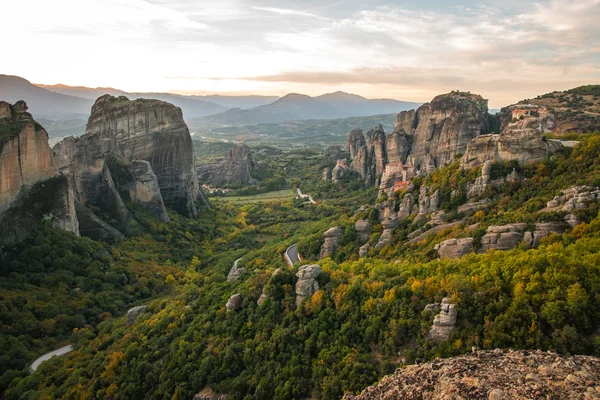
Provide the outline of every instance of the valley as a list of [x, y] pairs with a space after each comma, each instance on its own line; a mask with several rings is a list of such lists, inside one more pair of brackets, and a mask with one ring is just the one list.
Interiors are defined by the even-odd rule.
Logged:
[[[353, 120], [343, 136], [332, 142], [294, 136], [296, 142], [241, 140], [233, 128], [227, 142], [193, 136], [181, 108], [164, 101], [102, 95], [93, 102], [84, 134], [49, 147], [50, 136], [25, 103], [1, 103], [0, 180], [0, 391], [6, 399], [63, 398], [234, 399], [375, 398], [409, 379], [417, 394], [426, 386], [427, 372], [420, 367], [443, 357], [447, 371], [459, 371], [464, 360], [475, 365], [486, 360], [500, 363], [529, 359], [549, 365], [548, 350], [562, 357], [551, 376], [569, 380], [572, 389], [585, 394], [598, 388], [596, 361], [566, 358], [575, 355], [600, 356], [599, 316], [600, 182], [600, 125], [576, 126], [570, 116], [552, 106], [527, 113], [529, 101], [491, 116], [483, 96], [455, 91], [440, 95], [414, 110], [398, 110], [391, 126], [374, 121], [364, 129]], [[435, 386], [486, 397], [498, 392], [522, 394], [509, 378], [499, 386], [489, 380], [499, 369], [480, 367], [478, 378], [490, 384], [465, 387], [453, 381]], [[67, 345], [69, 352], [32, 366], [37, 357]], [[202, 184], [229, 189], [223, 197], [202, 192]], [[535, 381], [541, 393], [553, 393], [542, 379]]]

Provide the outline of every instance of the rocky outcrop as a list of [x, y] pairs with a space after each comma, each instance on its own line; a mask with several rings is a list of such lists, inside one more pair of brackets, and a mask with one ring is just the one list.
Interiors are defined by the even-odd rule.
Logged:
[[585, 186], [574, 186], [563, 191], [561, 195], [555, 197], [547, 203], [547, 207], [544, 211], [560, 211], [571, 212], [575, 210], [587, 209], [590, 203], [598, 201], [600, 197], [600, 188], [592, 188]]
[[106, 164], [109, 172], [119, 193], [127, 193], [130, 200], [138, 203], [149, 210], [152, 214], [160, 220], [166, 223], [170, 222], [162, 197], [157, 178], [150, 163], [144, 160], [135, 160], [128, 162], [114, 155], [109, 155], [106, 160]]
[[375, 250], [380, 250], [388, 244], [392, 242], [394, 237], [394, 231], [398, 228], [399, 224], [398, 218], [391, 218], [393, 219], [386, 220], [382, 222], [383, 232], [379, 239], [377, 244], [375, 246]]
[[307, 265], [300, 267], [296, 275], [298, 278], [295, 288], [296, 298], [296, 305], [299, 307], [304, 299], [310, 297], [319, 290], [319, 285], [316, 279], [321, 273], [321, 266], [316, 264], [312, 265]]
[[371, 225], [369, 221], [367, 220], [360, 220], [355, 223], [355, 231], [356, 231], [358, 235], [358, 239], [359, 243], [364, 243], [368, 241], [370, 237], [371, 231]]
[[399, 221], [403, 221], [409, 218], [411, 214], [415, 211], [415, 201], [414, 197], [411, 193], [407, 193], [403, 198], [399, 208], [397, 216]]
[[411, 149], [411, 144], [412, 138], [408, 135], [406, 131], [401, 128], [397, 127], [386, 139], [387, 159], [388, 163], [392, 163], [405, 164]]
[[439, 210], [440, 194], [438, 189], [431, 195], [429, 195], [429, 187], [423, 185], [420, 189], [419, 198], [419, 204], [418, 213], [413, 222], [418, 222], [427, 219], [427, 215], [433, 213], [437, 212]]
[[[196, 217], [197, 211], [194, 202], [200, 193], [194, 169], [194, 155], [192, 141], [180, 109], [166, 102], [142, 99], [131, 101], [123, 96], [117, 98], [109, 95], [104, 95], [96, 100], [84, 135], [75, 139], [66, 139], [55, 147], [62, 171], [67, 171], [73, 178], [76, 199], [85, 204], [90, 204], [100, 208], [119, 220], [121, 226], [126, 226], [128, 217], [121, 219], [125, 214], [120, 205], [116, 208], [107, 208], [104, 199], [114, 197], [112, 188], [119, 191], [113, 180], [111, 185], [107, 177], [114, 174], [108, 161], [113, 156], [122, 167], [128, 169], [127, 175], [136, 179], [124, 179], [124, 187], [135, 188], [129, 194], [134, 200], [147, 207], [159, 218], [166, 220], [164, 206], [169, 207], [185, 216]], [[160, 194], [155, 190], [157, 184]]]
[[600, 359], [584, 356], [564, 357], [552, 352], [503, 350], [481, 351], [475, 350], [471, 353], [463, 356], [436, 360], [432, 362], [413, 365], [398, 369], [394, 374], [383, 378], [377, 385], [366, 388], [359, 396], [345, 395], [344, 400], [382, 400], [387, 399], [422, 400], [474, 399], [481, 400], [539, 399], [600, 399]]
[[120, 241], [124, 236], [120, 231], [110, 225], [94, 214], [91, 210], [84, 206], [79, 201], [74, 200], [76, 214], [79, 225], [79, 229], [80, 235], [99, 241], [114, 242]]
[[339, 145], [329, 145], [324, 152], [323, 157], [325, 161], [331, 162], [335, 162], [335, 161], [346, 157], [344, 152]]
[[240, 293], [231, 296], [228, 300], [225, 306], [227, 311], [236, 311], [240, 309], [242, 304], [243, 299]]
[[229, 150], [224, 160], [217, 164], [204, 165], [196, 167], [198, 179], [202, 182], [217, 186], [235, 186], [251, 184], [256, 184], [256, 180], [251, 175], [252, 171], [258, 166], [252, 155], [248, 146], [244, 144], [235, 144], [233, 148]]
[[478, 252], [482, 253], [490, 249], [503, 250], [509, 250], [514, 248], [522, 241], [526, 224], [522, 223], [517, 223], [513, 224], [509, 224], [500, 226], [489, 226], [485, 235], [483, 236], [481, 241], [482, 245]]
[[562, 234], [566, 229], [564, 222], [547, 222], [543, 223], [535, 223], [535, 230], [531, 232], [525, 232], [523, 238], [523, 242], [528, 246], [532, 248], [536, 248], [539, 246], [541, 239], [552, 234]]
[[339, 244], [340, 239], [343, 234], [342, 228], [338, 227], [333, 227], [326, 231], [323, 235], [325, 239], [323, 245], [321, 246], [320, 257], [319, 259], [322, 259], [331, 255], [336, 251]]
[[30, 187], [36, 183], [59, 175], [52, 150], [48, 143], [48, 135], [44, 128], [39, 125], [27, 111], [27, 104], [21, 100], [14, 105], [4, 102], [0, 102], [0, 212], [6, 210], [22, 188]]
[[387, 162], [386, 145], [386, 136], [381, 124], [374, 129], [368, 131], [365, 137], [361, 129], [356, 129], [351, 132], [347, 140], [346, 147], [352, 160], [350, 167], [351, 170], [357, 172], [364, 179], [367, 186], [371, 186], [379, 183], [379, 178], [383, 173]]
[[370, 243], [366, 243], [366, 244], [360, 247], [359, 250], [359, 257], [366, 257], [371, 248], [371, 244]]
[[336, 165], [332, 171], [331, 176], [332, 181], [334, 182], [338, 182], [345, 174], [349, 169], [346, 159], [339, 159], [336, 161]]
[[27, 110], [26, 102], [20, 101], [13, 105], [0, 101], [0, 232], [0, 247], [13, 245], [26, 239], [41, 221], [48, 221], [54, 227], [79, 234], [78, 224], [70, 182], [67, 178], [59, 175], [54, 154], [48, 143], [48, 135], [44, 128], [36, 122]]
[[228, 274], [227, 279], [230, 283], [235, 281], [239, 279], [246, 271], [243, 267], [238, 267], [239, 262], [242, 258], [235, 260], [233, 265]]
[[406, 131], [414, 136], [414, 141], [410, 154], [414, 166], [419, 170], [424, 171], [431, 168], [431, 162], [437, 168], [447, 165], [454, 160], [457, 154], [464, 154], [469, 142], [480, 135], [488, 132], [488, 123], [487, 114], [488, 108], [487, 101], [478, 95], [461, 92], [453, 92], [448, 94], [438, 96], [418, 109], [416, 116], [416, 126], [412, 132]]
[[[429, 338], [437, 342], [448, 340], [455, 326], [457, 318], [456, 304], [450, 304], [448, 298], [444, 298], [439, 306], [439, 313], [435, 316], [432, 327], [428, 335]], [[432, 305], [429, 305], [425, 308], [431, 308]], [[437, 303], [432, 306], [437, 306]]]
[[449, 239], [442, 242], [435, 246], [435, 250], [439, 253], [437, 254], [442, 258], [459, 258], [471, 252], [473, 248], [473, 238], [469, 237], [467, 238], [453, 239]]
[[0, 247], [11, 246], [26, 240], [40, 223], [44, 221], [57, 228], [69, 231], [79, 236], [79, 225], [74, 203], [71, 185], [67, 177], [59, 175], [36, 183], [30, 187], [24, 187], [10, 204], [10, 207], [0, 214]]
[[134, 307], [128, 310], [126, 317], [126, 326], [128, 327], [134, 324], [134, 323], [140, 314], [141, 314], [147, 310], [147, 306], [146, 305], [142, 305], [140, 306]]
[[558, 141], [547, 140], [537, 129], [530, 128], [524, 129], [518, 129], [510, 127], [500, 134], [483, 135], [471, 141], [468, 145], [465, 153], [461, 161], [461, 168], [466, 169], [474, 168], [488, 161], [495, 163], [501, 162], [516, 161], [522, 164], [529, 162], [538, 162], [548, 157], [563, 147]]
[[331, 181], [332, 179], [332, 169], [328, 167], [325, 167], [323, 171], [322, 180], [327, 181]]
[[200, 392], [196, 394], [193, 398], [193, 400], [227, 400], [227, 396], [226, 395], [216, 394], [212, 389], [207, 387], [208, 388], [205, 388]]

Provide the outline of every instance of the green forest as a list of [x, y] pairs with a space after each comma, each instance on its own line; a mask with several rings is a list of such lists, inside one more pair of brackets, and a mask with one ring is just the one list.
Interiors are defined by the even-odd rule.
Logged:
[[[199, 205], [201, 217], [191, 220], [170, 212], [171, 224], [162, 224], [138, 208], [130, 208], [145, 230], [116, 244], [99, 243], [42, 225], [28, 242], [2, 251], [0, 273], [0, 391], [8, 399], [190, 399], [206, 387], [231, 399], [338, 399], [345, 393], [357, 393], [403, 365], [467, 353], [472, 347], [552, 350], [565, 355], [582, 354], [600, 356], [600, 216], [597, 202], [574, 212], [583, 223], [564, 233], [546, 236], [537, 250], [519, 246], [512, 250], [469, 254], [459, 259], [439, 259], [433, 247], [445, 239], [473, 236], [479, 241], [489, 225], [518, 222], [529, 224], [564, 220], [565, 212], [540, 213], [552, 198], [573, 185], [600, 186], [600, 133], [579, 136], [580, 145], [565, 149], [539, 164], [494, 164], [492, 179], [517, 170], [521, 180], [489, 188], [477, 199], [492, 199], [487, 209], [461, 215], [457, 207], [466, 200], [467, 184], [477, 178], [479, 171], [461, 171], [458, 161], [414, 182], [416, 192], [421, 185], [440, 190], [440, 208], [461, 224], [429, 235], [414, 245], [407, 244], [408, 234], [415, 229], [411, 219], [402, 222], [390, 244], [359, 259], [355, 221], [367, 218], [373, 227], [369, 242], [375, 244], [382, 232], [376, 202], [387, 200], [351, 173], [337, 183], [321, 181], [322, 169], [331, 164], [314, 155], [287, 160], [288, 154], [276, 152], [270, 160], [262, 159], [264, 179], [277, 176], [311, 194], [318, 204], [297, 200], [240, 204], [213, 201], [209, 207]], [[435, 314], [423, 308], [446, 297], [458, 306], [458, 323], [449, 340], [437, 344], [427, 337]], [[318, 291], [296, 307], [295, 274], [301, 265], [317, 263], [322, 267]], [[318, 261], [323, 232], [336, 225], [344, 231], [334, 255]], [[31, 374], [27, 366], [40, 355], [65, 344], [74, 344], [74, 352], [50, 359]], [[295, 243], [304, 260], [288, 268], [282, 254]], [[149, 306], [129, 328], [124, 322], [127, 309], [142, 304]], [[238, 311], [227, 311], [225, 305], [231, 294], [241, 294], [243, 301]], [[245, 271], [239, 279], [229, 283], [227, 275], [235, 259]], [[257, 301], [263, 292], [267, 299], [259, 306]]]

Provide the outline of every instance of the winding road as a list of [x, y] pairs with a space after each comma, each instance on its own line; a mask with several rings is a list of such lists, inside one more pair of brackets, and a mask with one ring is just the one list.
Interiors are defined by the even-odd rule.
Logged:
[[296, 263], [300, 261], [301, 261], [301, 257], [298, 253], [297, 248], [297, 244], [294, 244], [287, 248], [287, 249], [284, 255], [285, 260], [288, 265], [292, 267]]
[[38, 358], [31, 364], [30, 369], [31, 372], [35, 372], [41, 363], [48, 360], [54, 356], [62, 356], [72, 351], [73, 350], [73, 346], [71, 345], [67, 345], [51, 352], [45, 354]]

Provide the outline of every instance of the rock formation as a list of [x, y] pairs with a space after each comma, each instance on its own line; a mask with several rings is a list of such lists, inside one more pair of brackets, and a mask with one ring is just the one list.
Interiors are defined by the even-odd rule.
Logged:
[[323, 157], [325, 161], [331, 162], [335, 162], [335, 161], [340, 159], [345, 158], [345, 156], [344, 152], [339, 145], [329, 145], [324, 152]]
[[319, 290], [319, 285], [316, 279], [321, 273], [321, 266], [315, 264], [313, 265], [307, 265], [300, 267], [296, 275], [298, 278], [295, 288], [296, 298], [296, 305], [300, 306], [302, 302], [305, 298], [310, 297]]
[[501, 226], [489, 226], [485, 235], [483, 236], [481, 241], [482, 245], [478, 252], [482, 253], [490, 249], [503, 250], [509, 250], [515, 247], [522, 241], [526, 224], [522, 223], [517, 223], [513, 224], [509, 224]]
[[338, 182], [344, 175], [349, 168], [348, 168], [346, 159], [339, 159], [336, 161], [336, 165], [335, 167], [331, 172], [331, 180], [334, 182]]
[[473, 248], [473, 238], [469, 237], [467, 238], [453, 239], [449, 239], [442, 242], [435, 246], [435, 249], [438, 253], [441, 258], [459, 258], [471, 252]]
[[536, 223], [534, 232], [525, 232], [523, 239], [523, 242], [528, 246], [532, 248], [536, 248], [539, 246], [541, 239], [552, 234], [563, 234], [566, 228], [564, 222], [546, 222], [542, 223]]
[[600, 197], [600, 188], [592, 188], [584, 186], [575, 186], [564, 190], [560, 196], [555, 196], [552, 200], [547, 203], [547, 207], [544, 211], [560, 211], [571, 212], [575, 210], [587, 209], [589, 207], [589, 203], [597, 201]]
[[383, 229], [384, 229], [382, 234], [379, 239], [377, 244], [375, 245], [375, 249], [378, 250], [383, 248], [393, 240], [394, 236], [394, 232], [399, 225], [398, 218], [391, 218], [393, 219], [386, 220], [382, 222]]
[[231, 296], [228, 300], [225, 307], [228, 312], [231, 311], [235, 311], [239, 310], [242, 304], [242, 299], [243, 301], [241, 294], [238, 293]]
[[147, 310], [147, 306], [146, 305], [142, 305], [140, 306], [134, 307], [128, 310], [126, 317], [126, 326], [128, 327], [134, 324], [134, 323], [140, 314]]
[[142, 99], [131, 101], [124, 96], [116, 97], [105, 95], [96, 100], [84, 135], [79, 138], [68, 138], [55, 146], [61, 170], [69, 173], [73, 179], [76, 199], [83, 204], [90, 204], [100, 208], [119, 221], [123, 229], [131, 228], [131, 219], [118, 192], [127, 192], [132, 200], [138, 202], [164, 221], [168, 221], [164, 206], [171, 208], [185, 216], [196, 217], [197, 211], [194, 202], [200, 192], [193, 166], [194, 156], [192, 141], [180, 109], [166, 102]]
[[79, 234], [78, 224], [70, 182], [67, 178], [59, 175], [54, 154], [48, 143], [48, 135], [44, 128], [36, 122], [27, 110], [26, 102], [20, 101], [13, 105], [0, 101], [0, 232], [0, 247], [15, 244], [26, 239], [41, 220], [49, 221], [55, 227]]
[[343, 234], [342, 228], [338, 227], [333, 227], [326, 231], [323, 235], [325, 239], [323, 244], [321, 248], [319, 260], [329, 256], [335, 252], [339, 244], [340, 239]]
[[425, 170], [428, 164], [435, 163], [434, 167], [439, 167], [447, 165], [454, 160], [456, 155], [464, 153], [470, 141], [480, 135], [488, 132], [487, 106], [488, 102], [478, 95], [461, 92], [453, 92], [448, 94], [437, 96], [429, 103], [425, 104], [418, 109], [416, 115], [416, 124], [412, 133], [414, 140], [410, 155], [414, 161], [414, 166], [420, 170]]
[[359, 396], [345, 395], [344, 400], [382, 400], [387, 399], [422, 400], [472, 399], [489, 400], [532, 399], [596, 399], [600, 397], [600, 360], [594, 357], [576, 356], [567, 358], [552, 352], [503, 350], [479, 351], [475, 349], [470, 354], [413, 365], [398, 369], [394, 374], [383, 378], [377, 385], [366, 388]]
[[386, 146], [386, 136], [381, 125], [378, 125], [375, 129], [369, 130], [365, 138], [362, 130], [356, 129], [351, 132], [347, 140], [346, 146], [352, 160], [350, 169], [360, 174], [368, 187], [378, 183], [379, 179], [383, 173], [387, 161]]
[[[448, 298], [444, 298], [439, 306], [439, 313], [435, 316], [432, 327], [429, 333], [428, 337], [437, 342], [448, 340], [455, 326], [457, 318], [457, 314], [456, 305], [450, 304]], [[425, 309], [430, 309], [439, 305], [435, 304], [433, 305], [428, 305]]]
[[364, 243], [368, 241], [370, 237], [371, 231], [371, 226], [369, 221], [367, 220], [360, 220], [355, 223], [355, 230], [358, 234], [358, 239], [359, 243]]
[[371, 247], [370, 243], [366, 243], [366, 244], [360, 247], [359, 250], [359, 257], [366, 257], [371, 248]]
[[530, 128], [520, 129], [509, 127], [500, 134], [483, 135], [471, 141], [468, 145], [465, 153], [461, 161], [461, 168], [466, 169], [470, 169], [481, 165], [487, 161], [495, 163], [499, 162], [516, 161], [520, 163], [533, 162], [538, 162], [549, 156], [563, 147], [558, 141], [548, 140], [536, 129]]
[[243, 267], [238, 267], [238, 264], [241, 259], [242, 258], [235, 260], [233, 265], [228, 274], [227, 279], [230, 283], [235, 281], [241, 277], [246, 271]]
[[411, 193], [407, 193], [403, 198], [399, 208], [397, 216], [399, 221], [403, 221], [409, 218], [409, 217], [415, 210], [415, 201], [414, 197]]
[[[79, 225], [79, 229], [80, 235], [99, 241], [114, 242], [121, 240], [124, 236], [121, 232], [110, 225], [94, 214], [91, 210], [84, 206], [79, 201], [74, 200], [76, 214]], [[70, 189], [70, 193], [72, 193], [72, 189]]]
[[252, 171], [258, 166], [246, 144], [235, 144], [233, 148], [229, 150], [224, 160], [217, 164], [203, 165], [196, 167], [197, 176], [200, 181], [217, 186], [234, 186], [250, 184], [256, 184], [256, 180], [251, 175]]
[[331, 168], [327, 167], [323, 170], [322, 180], [327, 181], [331, 181], [332, 179], [332, 172]]
[[438, 211], [439, 207], [440, 197], [439, 190], [436, 190], [433, 194], [429, 196], [429, 187], [422, 185], [420, 189], [419, 198], [419, 204], [418, 213], [413, 222], [418, 222], [427, 219], [427, 215]]
[[405, 164], [408, 156], [411, 149], [411, 138], [401, 127], [397, 126], [395, 130], [386, 138], [386, 142], [387, 158], [388, 163], [392, 163]]

